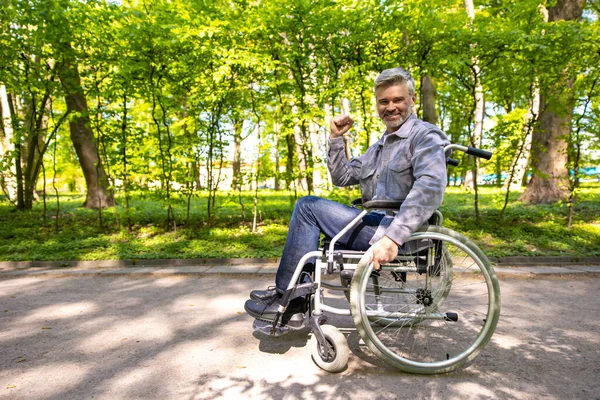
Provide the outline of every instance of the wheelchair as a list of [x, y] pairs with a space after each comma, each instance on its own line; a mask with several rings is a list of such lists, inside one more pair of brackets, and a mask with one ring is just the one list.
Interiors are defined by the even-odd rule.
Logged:
[[[375, 270], [371, 261], [372, 249], [365, 252], [343, 249], [336, 245], [339, 239], [358, 224], [367, 213], [373, 210], [388, 211], [398, 210], [401, 202], [373, 200], [362, 204], [363, 211], [320, 250], [309, 252], [300, 260], [274, 321], [254, 328], [276, 337], [287, 329], [303, 327], [307, 320], [312, 332], [310, 343], [312, 358], [319, 367], [328, 372], [340, 372], [346, 368], [350, 351], [345, 335], [336, 327], [327, 323], [326, 313], [350, 317], [362, 341], [379, 358], [404, 372], [423, 374], [447, 373], [463, 367], [475, 358], [487, 344], [495, 331], [500, 316], [500, 290], [498, 280], [488, 258], [474, 243], [462, 235], [443, 226], [443, 215], [438, 211], [431, 217], [428, 227], [417, 231], [401, 246], [395, 260]], [[285, 326], [280, 321], [290, 300], [304, 295], [309, 301], [308, 311], [300, 319], [292, 317]], [[350, 305], [349, 309], [338, 308], [327, 304], [325, 289], [344, 292]], [[455, 150], [488, 159], [492, 153], [478, 149], [453, 144], [445, 147], [446, 155]], [[308, 282], [304, 282], [304, 265], [316, 259], [314, 271]], [[339, 274], [339, 284], [324, 282], [322, 276], [332, 274]], [[448, 159], [448, 164], [457, 165], [456, 160]]]

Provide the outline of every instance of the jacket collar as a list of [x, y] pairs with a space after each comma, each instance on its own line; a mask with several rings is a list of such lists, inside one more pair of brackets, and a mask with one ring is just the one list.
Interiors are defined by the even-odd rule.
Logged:
[[416, 114], [411, 113], [405, 122], [401, 125], [399, 129], [395, 131], [390, 133], [386, 130], [382, 136], [377, 143], [379, 147], [383, 146], [385, 140], [385, 136], [389, 134], [390, 135], [394, 135], [400, 138], [404, 139], [408, 138], [413, 127], [417, 120]]
[[417, 120], [417, 118], [414, 113], [411, 113], [405, 122], [401, 125], [399, 129], [395, 131], [390, 133], [391, 134], [398, 136], [400, 138], [408, 138], [412, 128]]

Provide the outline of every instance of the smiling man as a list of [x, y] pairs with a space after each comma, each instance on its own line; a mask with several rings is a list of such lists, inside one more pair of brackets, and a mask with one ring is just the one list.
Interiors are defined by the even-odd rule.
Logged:
[[[387, 128], [381, 138], [362, 155], [350, 160], [346, 160], [343, 136], [355, 123], [349, 115], [336, 116], [331, 120], [328, 159], [328, 166], [334, 186], [360, 185], [363, 202], [375, 199], [402, 201], [401, 206], [394, 217], [376, 212], [368, 213], [359, 225], [342, 237], [338, 243], [350, 249], [366, 250], [373, 245], [373, 261], [377, 269], [380, 263], [391, 262], [398, 253], [398, 249], [419, 226], [423, 226], [441, 204], [447, 180], [444, 146], [450, 143], [445, 134], [435, 126], [417, 119], [413, 112], [416, 99], [415, 82], [411, 75], [402, 68], [392, 68], [382, 72], [375, 81], [374, 89], [378, 114]], [[302, 256], [308, 252], [318, 249], [321, 234], [332, 238], [360, 213], [358, 209], [314, 196], [300, 198], [293, 212], [286, 242], [276, 277], [275, 287], [252, 291], [245, 307], [247, 313], [259, 320], [272, 321], [280, 304], [280, 300], [287, 287]], [[283, 317], [284, 324], [293, 314], [307, 311], [303, 299], [297, 298], [290, 303]], [[309, 273], [315, 266], [308, 263], [305, 268]]]

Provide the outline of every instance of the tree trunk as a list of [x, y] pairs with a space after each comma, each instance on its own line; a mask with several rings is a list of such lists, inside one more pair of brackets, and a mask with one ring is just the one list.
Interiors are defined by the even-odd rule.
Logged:
[[241, 149], [242, 137], [243, 119], [240, 118], [233, 121], [234, 147], [233, 153], [232, 170], [232, 189], [238, 191], [236, 190], [241, 190], [242, 183], [241, 168]]
[[535, 81], [532, 91], [532, 97], [530, 105], [523, 129], [523, 136], [518, 144], [517, 151], [514, 156], [512, 164], [514, 173], [512, 173], [506, 181], [504, 185], [510, 191], [521, 188], [526, 173], [531, 151], [533, 126], [537, 123], [539, 114], [540, 102], [539, 85]]
[[[9, 154], [15, 150], [13, 143], [13, 135], [12, 118], [10, 110], [9, 99], [4, 85], [0, 85], [0, 111], [2, 119], [2, 124], [0, 134], [0, 157], [12, 160], [13, 156]], [[14, 163], [7, 171], [0, 171], [0, 184], [5, 195], [8, 197], [9, 201], [16, 201], [17, 193], [16, 171]]]
[[[513, 159], [511, 172], [504, 186], [507, 191], [503, 210], [501, 213], [502, 216], [507, 204], [510, 191], [527, 185], [527, 168], [529, 164], [531, 153], [533, 131], [534, 127], [538, 122], [540, 114], [540, 87], [538, 78], [536, 76], [531, 86], [531, 94], [530, 103], [524, 126], [523, 136], [520, 141], [517, 150]], [[544, 22], [548, 22], [548, 10], [544, 7], [540, 7], [540, 11], [543, 16]]]
[[121, 151], [123, 167], [122, 174], [123, 183], [124, 201], [125, 209], [127, 217], [127, 225], [129, 230], [131, 230], [131, 219], [129, 209], [128, 177], [128, 173], [127, 166], [128, 168], [127, 141], [127, 131], [128, 133], [127, 120], [128, 117], [127, 112], [127, 93], [125, 89], [123, 91], [123, 110], [121, 128]]
[[294, 175], [295, 175], [294, 171], [295, 147], [295, 138], [293, 133], [288, 132], [285, 137], [287, 150], [286, 169], [285, 176], [286, 188], [288, 191], [291, 187], [292, 182], [294, 179]]
[[18, 210], [25, 210], [24, 193], [24, 186], [22, 166], [21, 160], [22, 156], [22, 143], [21, 136], [18, 131], [19, 124], [17, 114], [17, 107], [19, 103], [18, 99], [13, 99], [12, 95], [8, 92], [7, 97], [7, 101], [13, 129], [14, 141], [14, 154], [13, 158], [15, 174], [16, 188], [16, 205]]
[[[351, 150], [350, 134], [349, 132], [343, 135], [345, 149], [346, 157], [349, 161], [352, 157]], [[348, 99], [347, 98], [343, 98], [341, 103], [342, 109], [342, 114], [345, 115], [350, 115], [350, 103]]]
[[280, 150], [280, 127], [279, 123], [275, 122], [273, 127], [275, 134], [275, 149], [276, 147], [275, 155], [276, 153], [275, 162], [275, 169], [274, 184], [274, 188], [276, 191], [280, 190], [280, 168], [279, 164], [280, 156], [279, 158]]
[[258, 117], [256, 126], [258, 139], [257, 148], [257, 156], [255, 166], [255, 184], [254, 188], [253, 209], [253, 216], [252, 233], [256, 233], [257, 228], [258, 214], [258, 190], [260, 174], [261, 164], [260, 166], [261, 156], [262, 139], [261, 130], [261, 122]]
[[[323, 139], [325, 144], [325, 154], [328, 155], [330, 147], [329, 144], [330, 127], [331, 119], [333, 118], [332, 111], [333, 107], [328, 103], [324, 104], [325, 124], [326, 128], [324, 131], [324, 135]], [[326, 168], [326, 172], [327, 180], [326, 179], [327, 190], [332, 190], [332, 181], [330, 173], [328, 168]]]
[[[532, 204], [549, 203], [566, 200], [569, 186], [567, 166], [568, 156], [567, 151], [568, 145], [565, 138], [571, 128], [572, 106], [569, 111], [559, 114], [547, 110], [542, 112], [538, 126], [534, 130], [532, 140], [532, 166], [534, 173], [530, 183], [520, 199], [521, 201]], [[542, 108], [546, 107], [546, 98], [542, 97], [541, 102]]]
[[45, 136], [48, 124], [48, 116], [50, 112], [49, 94], [45, 94], [42, 98], [39, 109], [37, 109], [37, 105], [34, 97], [27, 98], [25, 105], [25, 112], [24, 127], [27, 134], [22, 147], [21, 160], [23, 172], [24, 184], [24, 203], [25, 209], [32, 209], [34, 199], [37, 199], [36, 187], [38, 180], [45, 149]]
[[424, 74], [421, 78], [421, 96], [422, 116], [423, 120], [437, 126], [438, 118], [435, 106], [436, 96], [436, 92], [433, 78], [429, 74]]
[[[484, 113], [485, 109], [485, 103], [481, 81], [481, 77], [479, 64], [479, 60], [474, 56], [471, 61], [474, 84], [473, 91], [474, 110], [473, 111], [473, 130], [471, 133], [471, 146], [480, 147], [482, 138]], [[471, 170], [467, 171], [464, 184], [467, 187], [476, 189], [476, 180], [477, 170], [479, 166], [479, 159], [474, 156], [472, 161], [474, 164]], [[469, 18], [472, 22], [475, 16], [473, 0], [464, 0], [464, 4]]]
[[301, 126], [301, 133], [303, 137], [302, 148], [303, 158], [305, 162], [305, 173], [307, 188], [309, 195], [314, 192], [314, 175], [313, 177], [314, 166], [313, 147], [310, 135], [309, 128], [307, 127], [308, 121], [303, 120]]
[[298, 173], [297, 186], [303, 191], [308, 190], [307, 177], [307, 165], [305, 144], [301, 126], [296, 124], [294, 127], [295, 149], [297, 155], [298, 169]]
[[[534, 129], [532, 139], [533, 144], [531, 155], [534, 174], [531, 181], [520, 199], [521, 201], [532, 204], [549, 203], [566, 200], [569, 194], [569, 177], [567, 168], [568, 154], [568, 144], [565, 139], [569, 137], [574, 101], [571, 91], [574, 81], [565, 68], [562, 72], [563, 78], [556, 87], [548, 87], [541, 82], [542, 91], [540, 97], [540, 107], [541, 111], [539, 123]], [[581, 19], [583, 2], [576, 0], [558, 0], [556, 6], [548, 8], [548, 21], [571, 20]]]
[[[323, 187], [323, 179], [321, 171], [323, 166], [322, 163], [323, 160], [319, 157], [314, 157], [313, 154], [312, 181], [313, 189], [316, 195], [320, 195]], [[322, 146], [318, 132], [318, 125], [312, 122], [309, 122], [309, 135], [312, 149], [320, 149]]]
[[[34, 96], [27, 96], [23, 98], [13, 97], [10, 93], [6, 93], [3, 107], [7, 108], [7, 114], [11, 124], [4, 126], [4, 131], [10, 133], [14, 140], [14, 147], [9, 142], [9, 146], [13, 147], [14, 153], [7, 158], [13, 160], [14, 165], [9, 172], [8, 177], [14, 176], [14, 181], [16, 188], [16, 205], [19, 210], [32, 210], [34, 199], [37, 199], [36, 187], [44, 153], [46, 149], [45, 136], [47, 128], [49, 109], [49, 94], [45, 93], [39, 102], [40, 108], [36, 109], [38, 104]], [[23, 121], [22, 130], [16, 137], [13, 133], [18, 130], [19, 121]], [[3, 190], [8, 191], [5, 187], [6, 182], [2, 182]]]
[[98, 155], [97, 147], [94, 139], [94, 135], [91, 129], [86, 98], [82, 87], [79, 73], [70, 53], [72, 48], [67, 43], [63, 58], [63, 62], [58, 71], [59, 77], [67, 93], [65, 98], [68, 111], [76, 116], [69, 123], [71, 138], [76, 152], [86, 181], [87, 191], [86, 199], [83, 206], [87, 208], [102, 208], [114, 206], [114, 199], [108, 192], [108, 179]]

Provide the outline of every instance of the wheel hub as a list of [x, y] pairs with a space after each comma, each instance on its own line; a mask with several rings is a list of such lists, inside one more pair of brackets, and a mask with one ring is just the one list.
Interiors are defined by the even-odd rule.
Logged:
[[328, 340], [326, 345], [319, 344], [319, 353], [323, 361], [330, 362], [334, 360], [336, 355], [335, 350], [335, 348], [332, 343]]
[[421, 304], [425, 306], [429, 306], [432, 304], [433, 300], [431, 293], [432, 292], [428, 289], [419, 288], [416, 291], [417, 304]]

